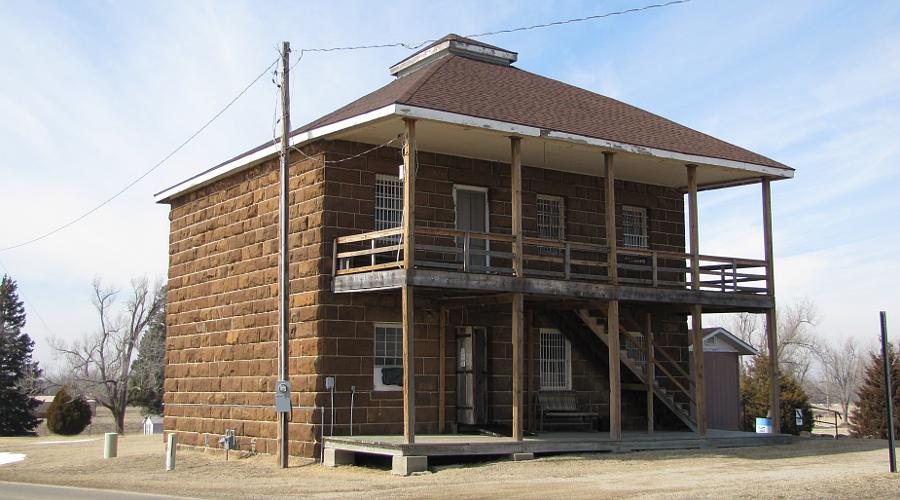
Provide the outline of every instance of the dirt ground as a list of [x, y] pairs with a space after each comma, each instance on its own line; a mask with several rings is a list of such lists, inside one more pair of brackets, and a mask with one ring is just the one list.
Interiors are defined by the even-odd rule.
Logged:
[[493, 497], [540, 498], [552, 497], [583, 498], [640, 497], [663, 498], [795, 497], [804, 498], [895, 498], [900, 496], [900, 476], [887, 473], [887, 453], [885, 441], [808, 439], [789, 445], [772, 447], [617, 454], [593, 454], [550, 456], [524, 462], [499, 461], [433, 466], [428, 473], [405, 478], [391, 476], [386, 468], [351, 466], [328, 468], [296, 459], [287, 470], [277, 469], [274, 456], [234, 457], [226, 462], [221, 454], [178, 450], [176, 471], [164, 472], [164, 445], [162, 436], [125, 435], [120, 438], [118, 459], [102, 460], [102, 436], [79, 436], [74, 437], [0, 438], [0, 452], [26, 453], [27, 459], [0, 467], [0, 480], [113, 489], [197, 497], [264, 497], [417, 498], [421, 497], [463, 499]]

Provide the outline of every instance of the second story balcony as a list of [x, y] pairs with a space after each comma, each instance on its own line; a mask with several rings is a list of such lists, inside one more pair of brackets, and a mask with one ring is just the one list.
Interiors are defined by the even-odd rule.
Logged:
[[[401, 227], [339, 237], [333, 241], [333, 280], [335, 292], [357, 292], [399, 288], [406, 281], [417, 286], [478, 292], [520, 292], [557, 298], [618, 299], [649, 302], [702, 303], [725, 310], [766, 308], [772, 302], [767, 284], [767, 263], [763, 260], [724, 256], [698, 255], [646, 248], [620, 247], [615, 250], [615, 259], [611, 260], [609, 245], [531, 237], [522, 237], [522, 272], [517, 275], [513, 269], [513, 253], [516, 239], [513, 235], [418, 226], [415, 231], [414, 268], [406, 270]], [[611, 262], [615, 262], [615, 273], [610, 272]]]

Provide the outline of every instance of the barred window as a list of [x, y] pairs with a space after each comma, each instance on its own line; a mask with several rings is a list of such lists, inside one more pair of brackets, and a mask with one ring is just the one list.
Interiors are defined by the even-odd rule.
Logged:
[[630, 206], [622, 206], [623, 222], [623, 246], [633, 248], [649, 248], [647, 225], [647, 213], [646, 208]]
[[554, 196], [544, 195], [537, 195], [537, 218], [538, 236], [543, 239], [560, 240], [564, 240], [564, 209], [563, 198]]
[[[538, 237], [544, 239], [562, 241], [564, 238], [564, 203], [563, 198], [554, 196], [544, 195], [537, 195], [537, 219]], [[539, 252], [544, 254], [559, 255], [562, 250], [558, 248], [544, 247], [539, 247]]]
[[[403, 205], [403, 183], [398, 176], [379, 174], [376, 176], [375, 195], [375, 230], [380, 230], [400, 227], [402, 223]], [[387, 239], [391, 241], [399, 241], [399, 235]]]
[[540, 329], [540, 378], [541, 390], [567, 390], [571, 388], [571, 348], [569, 342], [558, 329]]
[[375, 324], [374, 347], [374, 390], [396, 390], [402, 387], [402, 325], [398, 324]]

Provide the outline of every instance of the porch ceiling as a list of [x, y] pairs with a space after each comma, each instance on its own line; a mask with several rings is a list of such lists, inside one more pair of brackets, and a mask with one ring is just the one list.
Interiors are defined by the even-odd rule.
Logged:
[[[579, 138], [563, 137], [550, 131], [540, 130], [541, 137], [534, 137], [508, 130], [497, 130], [475, 118], [470, 126], [429, 119], [418, 119], [416, 137], [418, 150], [509, 163], [510, 154], [509, 135], [522, 135], [522, 157], [523, 165], [597, 176], [602, 176], [602, 151], [616, 151], [616, 175], [619, 179], [683, 189], [686, 185], [685, 164], [692, 163], [698, 165], [698, 184], [704, 189], [758, 182], [764, 174], [777, 179], [791, 177], [791, 172], [773, 172], [761, 165], [758, 171], [712, 163], [736, 163], [712, 158], [695, 157], [683, 160], [663, 157], [648, 148], [631, 147], [627, 149], [586, 143]], [[358, 126], [345, 128], [328, 135], [329, 139], [346, 140], [380, 145], [403, 132], [403, 116], [391, 115]]]

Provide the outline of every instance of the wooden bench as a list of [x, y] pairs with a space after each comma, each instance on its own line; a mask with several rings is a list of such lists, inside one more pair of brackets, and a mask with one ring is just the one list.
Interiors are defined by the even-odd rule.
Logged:
[[537, 395], [537, 406], [539, 430], [543, 432], [546, 420], [555, 420], [554, 424], [557, 423], [587, 425], [588, 429], [593, 429], [595, 420], [599, 417], [596, 413], [584, 410], [579, 406], [577, 398], [574, 392], [539, 392]]

